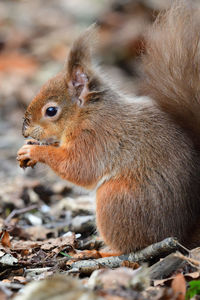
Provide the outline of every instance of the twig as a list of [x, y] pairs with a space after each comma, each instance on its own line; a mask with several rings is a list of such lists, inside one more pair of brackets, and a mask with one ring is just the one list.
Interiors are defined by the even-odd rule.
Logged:
[[176, 255], [175, 253], [176, 257], [186, 261], [191, 265], [196, 268], [200, 268], [200, 261], [193, 258], [187, 257], [183, 255], [180, 253], [176, 253]]
[[31, 205], [31, 206], [20, 209], [14, 209], [8, 216], [4, 221], [4, 226], [8, 226], [12, 218], [17, 215], [25, 213], [34, 209], [38, 208], [38, 204], [33, 204], [35, 205]]
[[136, 262], [140, 263], [142, 262], [146, 262], [152, 260], [153, 258], [160, 257], [164, 254], [168, 254], [176, 250], [182, 246], [177, 242], [177, 240], [173, 238], [168, 238], [158, 243], [153, 244], [135, 253], [130, 253], [130, 254], [113, 257], [99, 258], [101, 259], [91, 260], [84, 260], [75, 262], [71, 265], [72, 269], [70, 270], [70, 274], [74, 270], [79, 270], [80, 273], [87, 273], [87, 274], [91, 273], [95, 270], [102, 268], [108, 267], [109, 268], [116, 268], [120, 266], [123, 261]]

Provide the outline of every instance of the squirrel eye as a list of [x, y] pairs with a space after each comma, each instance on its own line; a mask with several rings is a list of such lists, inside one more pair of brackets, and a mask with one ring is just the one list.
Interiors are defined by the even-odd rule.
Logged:
[[50, 117], [52, 117], [56, 115], [58, 110], [58, 108], [56, 107], [48, 107], [46, 110], [45, 114]]

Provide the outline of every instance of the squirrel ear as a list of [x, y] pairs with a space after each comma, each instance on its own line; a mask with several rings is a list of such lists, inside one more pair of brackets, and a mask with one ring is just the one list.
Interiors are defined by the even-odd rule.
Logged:
[[82, 106], [86, 100], [87, 96], [89, 93], [89, 83], [93, 74], [92, 69], [92, 49], [94, 45], [97, 28], [96, 24], [93, 24], [75, 41], [70, 51], [67, 63], [65, 68], [66, 72], [66, 76], [67, 84], [73, 100], [77, 102], [78, 105]]

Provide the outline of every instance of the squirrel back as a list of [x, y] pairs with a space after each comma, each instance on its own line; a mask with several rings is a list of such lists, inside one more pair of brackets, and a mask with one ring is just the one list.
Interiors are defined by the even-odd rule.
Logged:
[[173, 117], [175, 122], [179, 123], [189, 134], [193, 139], [194, 142], [199, 148], [200, 144], [200, 32], [200, 5], [194, 1], [176, 1], [170, 9], [159, 16], [147, 35], [146, 53], [143, 57], [143, 73], [140, 93], [147, 95], [154, 99], [159, 106]]

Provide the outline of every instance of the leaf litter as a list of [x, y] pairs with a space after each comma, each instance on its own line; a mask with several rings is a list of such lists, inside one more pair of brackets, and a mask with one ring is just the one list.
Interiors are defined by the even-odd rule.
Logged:
[[[0, 22], [1, 28], [0, 43], [0, 233], [0, 300], [14, 299], [18, 300], [45, 299], [59, 300], [70, 299], [103, 299], [114, 300], [137, 299], [185, 299], [186, 289], [188, 298], [200, 293], [200, 248], [189, 251], [178, 246], [164, 254], [160, 248], [161, 255], [147, 261], [130, 261], [129, 256], [116, 258], [118, 267], [112, 269], [104, 256], [107, 250], [96, 232], [95, 221], [94, 196], [74, 188], [69, 184], [56, 177], [51, 171], [42, 166], [22, 172], [16, 162], [16, 151], [24, 143], [21, 133], [21, 123], [25, 108], [41, 85], [61, 69], [74, 37], [95, 20], [100, 24], [100, 55], [106, 63], [105, 70], [120, 83], [122, 89], [133, 93], [137, 84], [138, 66], [138, 56], [145, 45], [142, 35], [155, 18], [159, 11], [166, 8], [170, 1], [124, 1], [120, 0], [108, 1], [77, 0], [44, 2], [40, 0], [32, 1], [8, 0], [0, 3]], [[95, 261], [95, 267], [90, 264]]]

